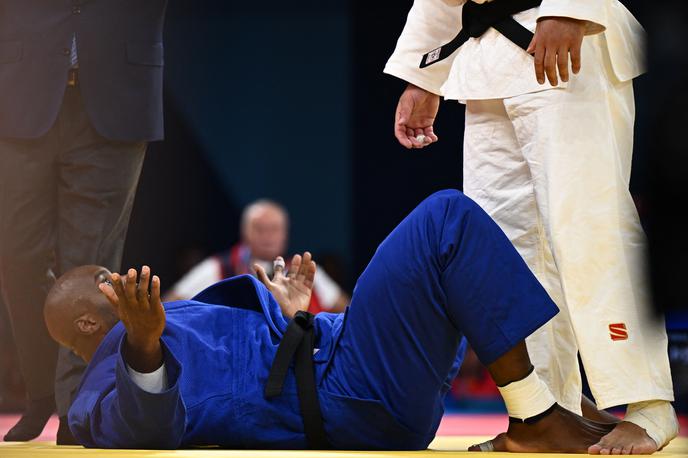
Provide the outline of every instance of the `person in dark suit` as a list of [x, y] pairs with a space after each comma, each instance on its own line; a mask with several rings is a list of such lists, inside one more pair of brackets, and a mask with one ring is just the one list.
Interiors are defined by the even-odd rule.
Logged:
[[[59, 351], [46, 331], [41, 310], [55, 276], [82, 264], [100, 264], [117, 271], [147, 143], [163, 138], [162, 93], [163, 65], [163, 26], [167, 0], [0, 0], [0, 221], [0, 287], [10, 318], [27, 392], [27, 409], [18, 423], [5, 435], [4, 440], [29, 440], [38, 436], [55, 408], [64, 417], [83, 370], [65, 348]], [[57, 442], [66, 442], [68, 429], [61, 427]]]

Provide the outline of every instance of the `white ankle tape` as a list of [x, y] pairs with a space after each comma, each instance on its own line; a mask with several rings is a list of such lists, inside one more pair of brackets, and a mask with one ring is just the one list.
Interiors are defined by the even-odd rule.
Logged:
[[655, 400], [651, 401], [628, 404], [627, 412], [623, 420], [635, 424], [645, 429], [646, 433], [656, 442], [658, 448], [662, 448], [678, 435], [678, 421], [674, 409], [669, 401]]
[[534, 370], [528, 376], [523, 379], [498, 388], [505, 403], [509, 416], [521, 420], [533, 417], [544, 412], [555, 404], [555, 400], [550, 390], [545, 384], [537, 375]]

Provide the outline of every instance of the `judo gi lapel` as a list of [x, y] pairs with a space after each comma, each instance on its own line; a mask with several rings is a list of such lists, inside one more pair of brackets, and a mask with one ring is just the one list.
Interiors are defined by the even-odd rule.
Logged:
[[192, 298], [192, 300], [209, 304], [228, 306], [252, 310], [263, 313], [271, 330], [281, 339], [286, 329], [288, 324], [281, 312], [279, 305], [265, 286], [251, 275], [240, 275], [219, 282], [207, 288]]

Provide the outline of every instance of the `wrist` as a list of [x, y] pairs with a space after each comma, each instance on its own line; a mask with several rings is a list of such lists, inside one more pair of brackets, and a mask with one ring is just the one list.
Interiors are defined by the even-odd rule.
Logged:
[[123, 355], [126, 363], [137, 372], [146, 373], [152, 372], [160, 367], [163, 362], [162, 348], [159, 339], [151, 340], [139, 341], [132, 339], [127, 335], [123, 349]]

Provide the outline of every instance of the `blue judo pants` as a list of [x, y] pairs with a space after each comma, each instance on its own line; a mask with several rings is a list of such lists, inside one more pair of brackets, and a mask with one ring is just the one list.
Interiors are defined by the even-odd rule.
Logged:
[[416, 436], [432, 440], [443, 413], [443, 398], [461, 363], [466, 338], [484, 364], [490, 364], [554, 316], [558, 309], [500, 229], [478, 205], [458, 191], [446, 189], [429, 197], [407, 216], [380, 245], [371, 261], [357, 282], [342, 333], [323, 384], [326, 390], [355, 398], [380, 402], [397, 421]]

